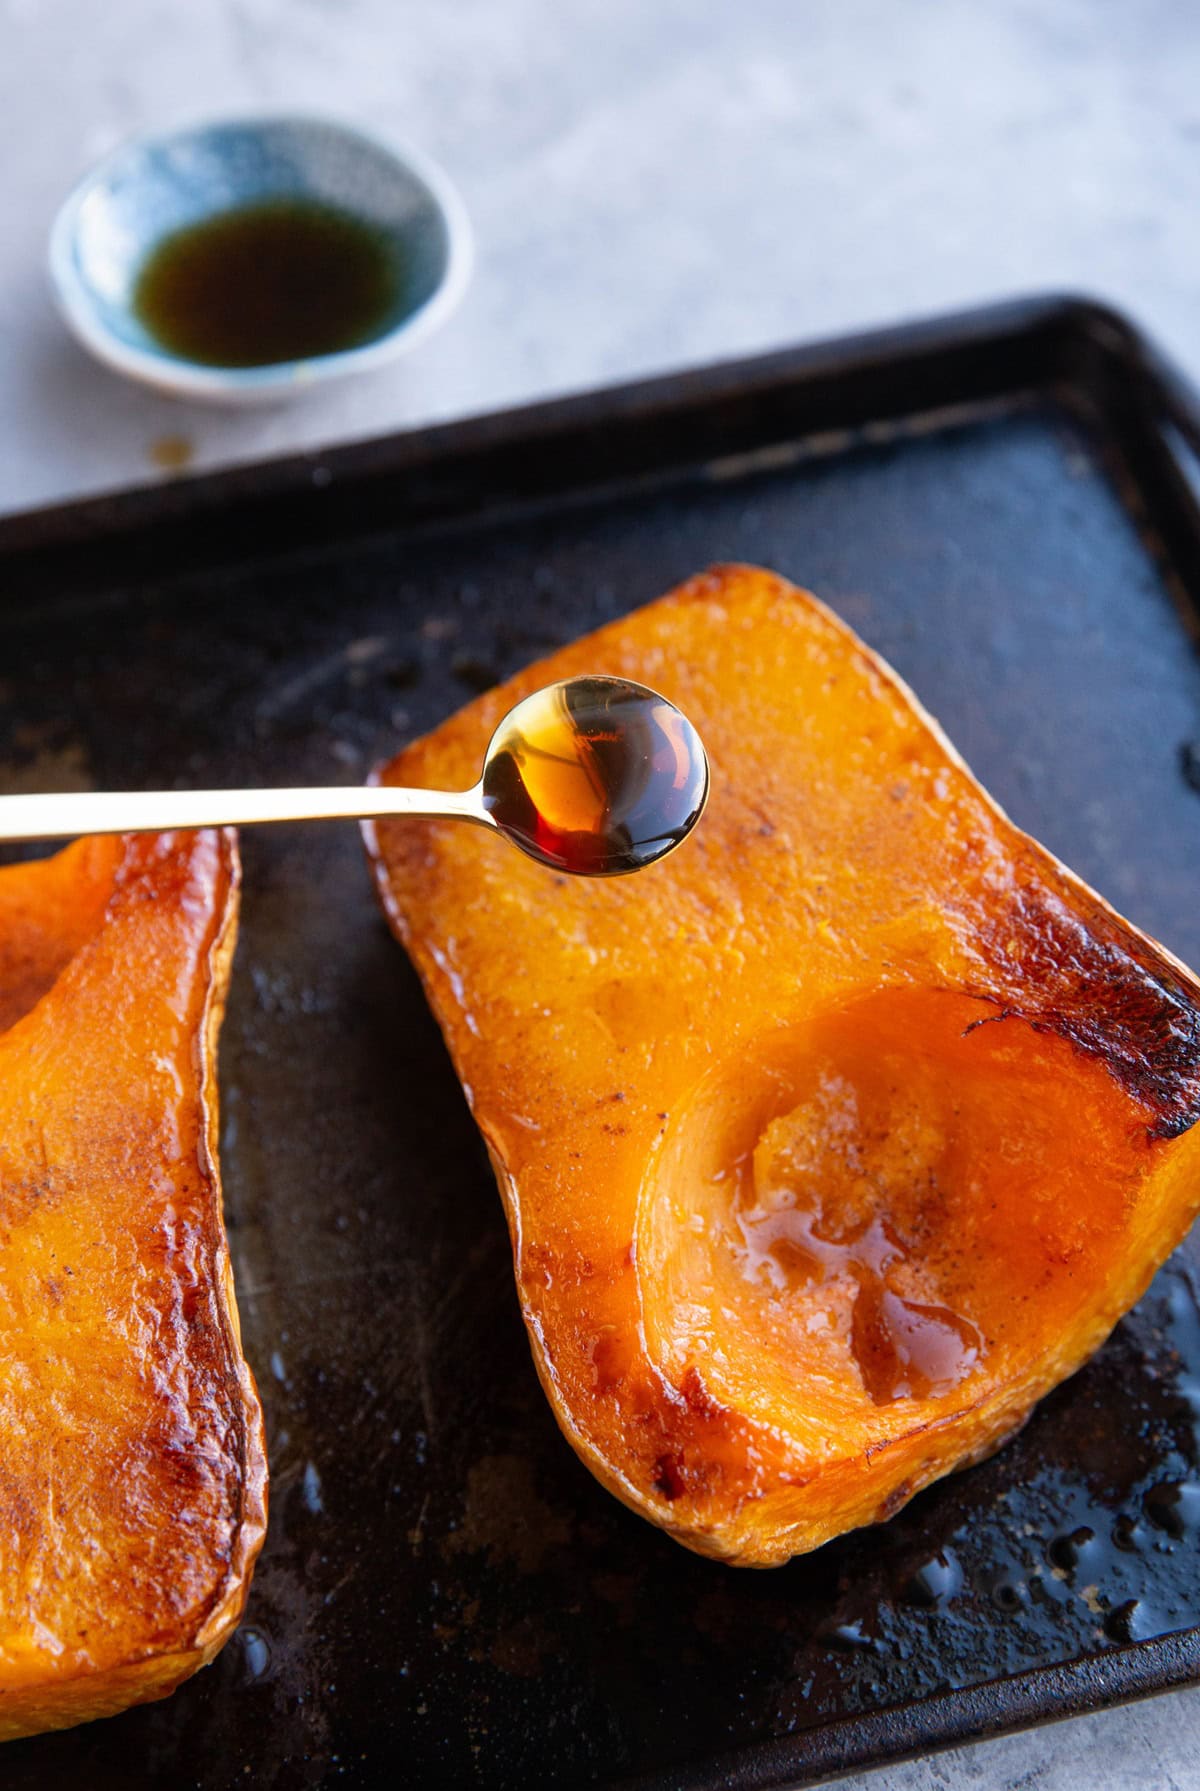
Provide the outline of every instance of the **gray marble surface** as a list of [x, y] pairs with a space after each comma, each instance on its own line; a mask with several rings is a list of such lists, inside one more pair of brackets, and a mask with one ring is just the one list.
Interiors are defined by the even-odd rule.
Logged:
[[834, 1782], [845, 1791], [861, 1786], [864, 1791], [1034, 1791], [1144, 1791], [1189, 1791], [1200, 1782], [1200, 1691], [1200, 1687], [1147, 1703], [935, 1755], [907, 1764]]
[[[183, 437], [197, 469], [307, 448], [1034, 289], [1085, 289], [1128, 309], [1200, 375], [1200, 10], [1180, 0], [650, 0], [109, 0], [0, 0], [0, 511], [18, 510], [162, 477], [152, 457], [163, 437]], [[43, 271], [45, 233], [60, 197], [87, 164], [129, 130], [260, 105], [330, 110], [409, 138], [435, 154], [458, 181], [476, 226], [480, 260], [465, 306], [437, 339], [390, 370], [267, 413], [228, 415], [154, 398], [90, 364], [52, 314]], [[863, 1786], [1117, 1791], [1200, 1786], [1200, 1690], [857, 1778]]]
[[[1128, 308], [1200, 370], [1200, 21], [1184, 0], [680, 0], [112, 0], [0, 0], [0, 163], [6, 172], [0, 238], [0, 510], [24, 508], [156, 477], [151, 450], [164, 435], [186, 437], [198, 468], [326, 443], [1038, 288], [1088, 288]], [[225, 415], [153, 397], [92, 365], [64, 334], [47, 300], [42, 252], [57, 202], [88, 162], [129, 131], [214, 111], [263, 106], [328, 109], [411, 138], [440, 158], [459, 183], [476, 225], [480, 264], [464, 309], [411, 361], [263, 415]]]

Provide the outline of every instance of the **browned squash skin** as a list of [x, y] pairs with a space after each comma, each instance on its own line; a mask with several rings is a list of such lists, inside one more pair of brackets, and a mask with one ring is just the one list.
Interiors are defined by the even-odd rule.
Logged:
[[542, 683], [587, 671], [629, 676], [659, 689], [695, 722], [713, 761], [711, 806], [692, 839], [662, 865], [615, 884], [553, 877], [490, 836], [451, 824], [381, 824], [367, 833], [385, 909], [420, 972], [495, 1165], [509, 1220], [520, 1299], [541, 1381], [567, 1437], [610, 1490], [693, 1549], [748, 1565], [772, 1565], [854, 1526], [888, 1517], [929, 1481], [990, 1451], [1097, 1348], [1193, 1220], [1200, 1192], [1200, 986], [1188, 970], [1124, 920], [1001, 813], [896, 676], [815, 599], [762, 570], [721, 568], [559, 653], [473, 703], [386, 768], [386, 780], [458, 788], [474, 780], [490, 730], [509, 705]]
[[167, 1694], [218, 1651], [240, 1616], [266, 1523], [266, 1463], [261, 1410], [241, 1348], [217, 1168], [216, 1044], [234, 948], [239, 872], [234, 835], [212, 832], [80, 842], [50, 860], [0, 870], [0, 1384], [0, 1740], [73, 1724]]

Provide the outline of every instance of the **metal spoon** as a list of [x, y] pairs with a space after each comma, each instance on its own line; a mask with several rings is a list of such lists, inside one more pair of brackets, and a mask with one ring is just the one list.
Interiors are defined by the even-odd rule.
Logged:
[[557, 869], [588, 875], [613, 875], [637, 870], [674, 850], [701, 817], [708, 795], [708, 761], [696, 730], [676, 707], [648, 688], [622, 678], [579, 677], [538, 690], [508, 713], [492, 734], [479, 783], [463, 793], [373, 785], [320, 788], [9, 795], [0, 798], [0, 841], [56, 840], [87, 834], [177, 830], [286, 821], [424, 816], [469, 821], [499, 833], [528, 854]]

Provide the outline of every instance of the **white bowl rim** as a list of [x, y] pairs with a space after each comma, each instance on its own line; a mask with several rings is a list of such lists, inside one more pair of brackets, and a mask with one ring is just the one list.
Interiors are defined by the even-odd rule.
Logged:
[[[466, 207], [450, 177], [434, 160], [397, 135], [364, 127], [333, 114], [282, 107], [207, 114], [166, 127], [128, 134], [87, 170], [63, 200], [52, 224], [48, 246], [48, 272], [60, 313], [79, 341], [99, 360], [129, 377], [181, 396], [248, 400], [297, 392], [319, 381], [368, 370], [406, 352], [438, 328], [458, 305], [469, 282], [474, 262], [473, 232]], [[163, 352], [151, 352], [119, 340], [99, 321], [76, 270], [73, 252], [79, 212], [86, 197], [114, 164], [134, 150], [164, 147], [213, 129], [253, 129], [281, 125], [322, 128], [382, 152], [425, 185], [444, 220], [447, 236], [446, 266], [441, 281], [425, 301], [377, 340], [355, 347], [315, 356], [243, 368], [210, 366]]]

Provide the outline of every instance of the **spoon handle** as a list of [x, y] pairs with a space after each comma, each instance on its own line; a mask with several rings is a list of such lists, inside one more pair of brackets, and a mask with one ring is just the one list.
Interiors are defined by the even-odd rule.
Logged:
[[461, 793], [379, 786], [326, 787], [322, 788], [96, 793], [19, 794], [0, 797], [0, 841], [59, 840], [83, 835], [131, 832], [162, 832], [222, 826], [325, 819], [358, 819], [410, 816], [447, 817], [494, 827], [478, 788]]

